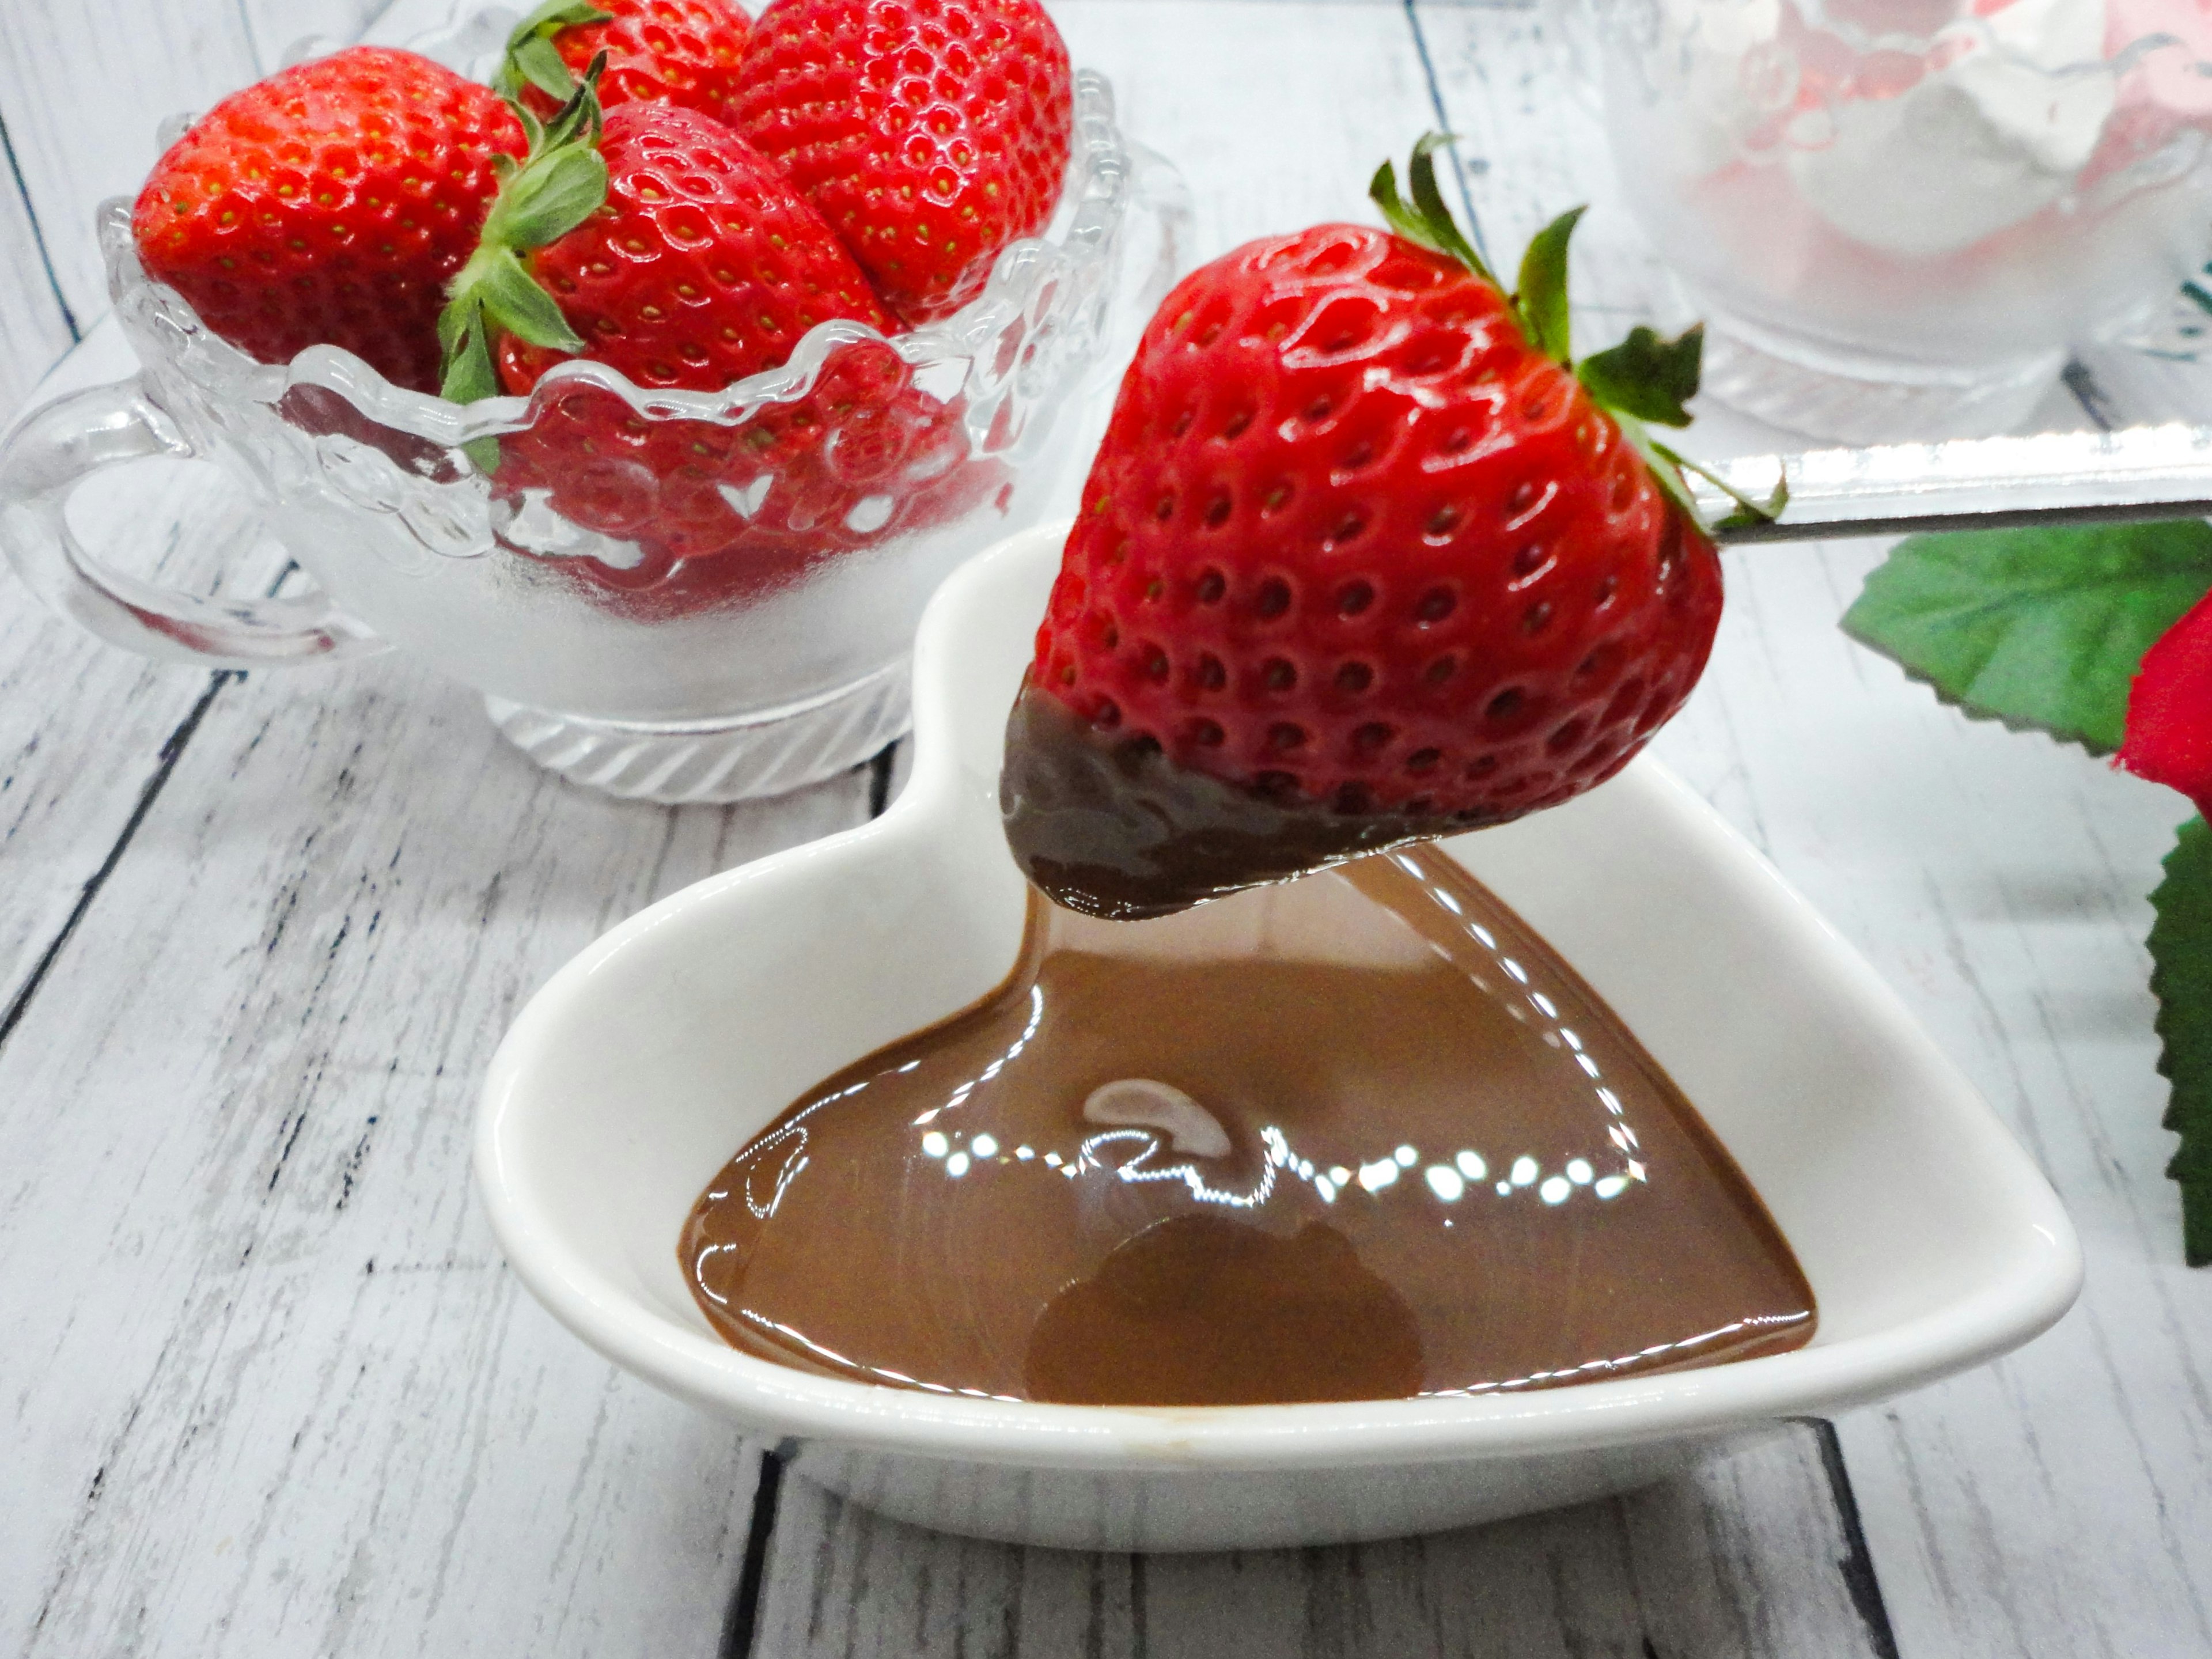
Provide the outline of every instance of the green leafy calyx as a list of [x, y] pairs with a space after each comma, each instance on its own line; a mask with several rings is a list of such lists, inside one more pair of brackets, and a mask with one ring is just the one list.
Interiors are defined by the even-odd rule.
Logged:
[[491, 82], [492, 90], [511, 103], [520, 103], [524, 85], [534, 87], [561, 105], [574, 98], [579, 83], [553, 44], [560, 33], [568, 27], [607, 21], [613, 15], [585, 0], [546, 0], [515, 27], [507, 41], [502, 60]]
[[534, 345], [575, 353], [586, 348], [554, 301], [523, 266], [521, 253], [546, 245], [584, 222], [606, 199], [609, 172], [598, 148], [602, 117], [595, 89], [604, 55], [593, 61], [580, 84], [550, 120], [541, 125], [520, 102], [513, 106], [530, 142], [527, 155], [520, 165], [506, 162], [501, 191], [486, 218], [476, 252], [447, 286], [448, 302], [438, 322], [443, 359], [442, 396], [465, 404], [497, 394], [499, 388], [491, 354], [491, 331], [500, 329]]
[[[1577, 360], [1573, 356], [1567, 280], [1569, 243], [1585, 210], [1578, 206], [1555, 219], [1532, 239], [1519, 266], [1515, 291], [1507, 292], [1456, 224], [1437, 185], [1433, 155], [1452, 136], [1431, 132], [1416, 143], [1407, 170], [1411, 201], [1401, 198], [1394, 165], [1384, 162], [1370, 181], [1370, 195], [1394, 233], [1456, 261], [1504, 295], [1509, 313], [1532, 349], [1573, 374], [1597, 405], [1613, 416], [1663, 489], [1696, 521], [1696, 510], [1682, 474], [1686, 469], [1719, 483], [1720, 480], [1650, 436], [1648, 426], [1685, 427], [1692, 421], [1686, 406], [1698, 389], [1703, 341], [1701, 324], [1670, 340], [1640, 325], [1621, 343]], [[1781, 485], [1766, 502], [1754, 501], [1721, 484], [1737, 506], [1721, 527], [1774, 519], [1787, 501]]]

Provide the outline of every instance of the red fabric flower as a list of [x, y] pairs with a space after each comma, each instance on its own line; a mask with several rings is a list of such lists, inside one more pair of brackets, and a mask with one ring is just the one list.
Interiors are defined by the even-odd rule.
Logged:
[[2212, 595], [2208, 595], [2161, 635], [2145, 654], [2131, 686], [2118, 764], [2139, 776], [2173, 787], [2191, 798], [2208, 817], [2212, 817]]

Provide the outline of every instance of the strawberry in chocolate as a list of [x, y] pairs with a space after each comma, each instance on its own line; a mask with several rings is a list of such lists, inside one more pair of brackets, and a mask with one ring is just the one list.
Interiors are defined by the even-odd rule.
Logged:
[[412, 52], [362, 46], [284, 70], [220, 101], [159, 160], [141, 191], [133, 211], [133, 236], [148, 273], [176, 289], [214, 332], [261, 362], [283, 363], [313, 343], [350, 349], [395, 385], [430, 392], [439, 381], [436, 325], [447, 283], [470, 257], [501, 181], [495, 167], [525, 149], [524, 131], [494, 94]]
[[1009, 842], [1030, 880], [1065, 906], [1113, 918], [1152, 915], [1415, 838], [1501, 823], [1567, 799], [1617, 772], [1681, 704], [1703, 670], [1721, 611], [1720, 563], [1645, 421], [1680, 426], [1695, 385], [1700, 336], [1667, 342], [1640, 328], [1621, 347], [1572, 360], [1564, 279], [1571, 214], [1534, 240], [1509, 297], [1452, 223], [1435, 185], [1430, 138], [1415, 151], [1407, 207], [1386, 164], [1373, 192], [1396, 233], [1340, 223], [1252, 243], [1198, 270], [1170, 295], [1145, 332], [1090, 476], [1009, 733], [1001, 797]]
[[1073, 119], [1069, 60], [1059, 33], [1038, 0], [775, 0], [753, 25], [735, 120], [747, 139], [778, 163], [851, 248], [890, 310], [915, 325], [949, 315], [982, 290], [999, 252], [1011, 240], [1039, 233], [1053, 215], [1069, 161]]

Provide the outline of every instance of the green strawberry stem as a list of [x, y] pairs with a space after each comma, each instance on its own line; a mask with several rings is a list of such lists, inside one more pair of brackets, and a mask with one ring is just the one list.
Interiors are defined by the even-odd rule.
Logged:
[[1412, 203], [1401, 199], [1393, 164], [1384, 161], [1370, 181], [1370, 195], [1390, 228], [1402, 237], [1457, 261], [1504, 296], [1510, 314], [1533, 349], [1571, 372], [1595, 404], [1612, 416], [1667, 492], [1695, 523], [1699, 518], [1682, 473], [1686, 468], [1720, 487], [1738, 506], [1716, 529], [1774, 520], [1787, 503], [1786, 488], [1780, 484], [1767, 502], [1755, 502], [1651, 436], [1649, 425], [1681, 428], [1692, 423], [1686, 404], [1698, 390], [1703, 343], [1702, 323], [1671, 340], [1644, 325], [1635, 326], [1622, 343], [1577, 361], [1572, 355], [1567, 279], [1569, 243], [1585, 208], [1574, 207], [1537, 233], [1524, 254], [1513, 292], [1505, 289], [1460, 230], [1436, 183], [1433, 151], [1453, 141], [1449, 134], [1431, 131], [1416, 143], [1407, 169]]
[[582, 223], [604, 203], [609, 185], [606, 165], [598, 149], [602, 115], [595, 88], [605, 64], [604, 54], [595, 58], [574, 93], [549, 122], [542, 124], [518, 101], [512, 106], [529, 140], [529, 152], [520, 166], [501, 157], [501, 188], [485, 221], [476, 251], [447, 286], [448, 301], [437, 325], [443, 356], [441, 396], [465, 404], [497, 394], [499, 385], [491, 355], [491, 331], [495, 328], [544, 348], [580, 353], [586, 347], [552, 299], [522, 265], [520, 253], [551, 242]]
[[574, 96], [578, 83], [553, 43], [564, 28], [611, 20], [612, 15], [584, 0], [546, 0], [515, 27], [507, 41], [501, 64], [490, 82], [493, 90], [511, 104], [520, 104], [525, 84], [536, 88], [564, 106]]

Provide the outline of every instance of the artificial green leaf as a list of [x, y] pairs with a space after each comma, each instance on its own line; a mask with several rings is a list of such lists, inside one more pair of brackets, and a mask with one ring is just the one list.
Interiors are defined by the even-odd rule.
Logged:
[[474, 290], [487, 318], [501, 328], [534, 345], [574, 353], [584, 351], [586, 343], [572, 329], [552, 297], [529, 276], [512, 252], [503, 250], [483, 263]]
[[1571, 363], [1571, 322], [1567, 291], [1567, 256], [1571, 238], [1586, 208], [1578, 206], [1560, 216], [1533, 237], [1526, 249], [1518, 271], [1516, 301], [1531, 346], [1541, 355], [1564, 366]]
[[2180, 1133], [2181, 1144], [2166, 1172], [2182, 1189], [2185, 1256], [2191, 1267], [2212, 1266], [2212, 831], [2200, 817], [2185, 824], [2164, 864], [2164, 877], [2151, 899], [2156, 915], [2148, 942], [2154, 965], [2150, 986], [2160, 1004], [2155, 1026], [2162, 1044], [2159, 1069], [2172, 1085], [2164, 1126]]
[[2100, 752], [2118, 748], [2123, 736], [2130, 685], [2145, 650], [2212, 586], [2212, 526], [2194, 520], [2148, 524], [1982, 531], [1916, 537], [1901, 543], [1871, 576], [1842, 623], [1851, 636], [1891, 657], [1969, 714], [1998, 719], [2011, 727], [2039, 729]]
[[1703, 326], [1700, 323], [1670, 341], [1642, 324], [1635, 326], [1620, 344], [1583, 358], [1575, 368], [1576, 377], [1602, 408], [1671, 428], [1687, 427], [1692, 417], [1684, 405], [1697, 392], [1701, 368]]

